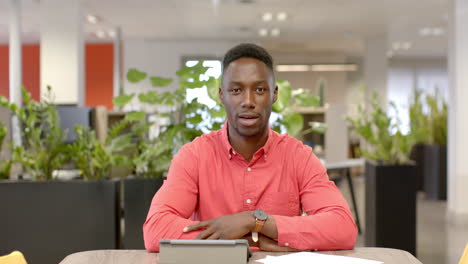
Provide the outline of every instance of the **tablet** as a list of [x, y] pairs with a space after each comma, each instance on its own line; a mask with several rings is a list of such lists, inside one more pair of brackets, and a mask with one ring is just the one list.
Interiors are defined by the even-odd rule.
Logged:
[[244, 239], [230, 240], [187, 240], [165, 239], [160, 239], [160, 252], [159, 259], [161, 264], [189, 264], [216, 264], [220, 263], [231, 264], [246, 264], [251, 255], [248, 241]]

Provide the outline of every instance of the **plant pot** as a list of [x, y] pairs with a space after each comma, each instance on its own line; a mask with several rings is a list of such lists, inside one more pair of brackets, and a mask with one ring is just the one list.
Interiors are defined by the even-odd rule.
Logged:
[[425, 144], [417, 144], [413, 146], [413, 147], [410, 154], [410, 159], [414, 161], [416, 167], [415, 171], [416, 181], [416, 190], [419, 191], [423, 191], [424, 189], [424, 154]]
[[365, 173], [366, 181], [366, 218], [365, 245], [370, 246], [394, 248], [401, 249], [409, 252], [416, 256], [416, 188], [415, 165], [383, 165], [367, 160]]
[[122, 240], [124, 249], [144, 249], [143, 232], [143, 225], [146, 219], [152, 199], [163, 183], [163, 178], [150, 179], [134, 178], [132, 179], [125, 179], [123, 182], [124, 186], [123, 197], [123, 209], [124, 219], [123, 238]]
[[436, 145], [424, 145], [423, 158], [424, 187], [425, 194], [427, 199], [434, 200], [447, 200], [447, 153], [446, 146]]
[[20, 250], [25, 256], [29, 263], [58, 263], [69, 254], [80, 251], [100, 249], [112, 249], [116, 248], [118, 236], [117, 222], [118, 216], [117, 204], [118, 182], [114, 181], [87, 181], [75, 180], [73, 181], [50, 181], [46, 182], [8, 181], [0, 182], [0, 211], [2, 215], [0, 219], [0, 255], [5, 255], [14, 250]]

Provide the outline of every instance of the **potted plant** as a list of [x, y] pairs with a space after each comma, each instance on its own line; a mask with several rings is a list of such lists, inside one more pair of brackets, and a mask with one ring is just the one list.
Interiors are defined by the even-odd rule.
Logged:
[[[399, 121], [387, 113], [379, 104], [377, 100], [377, 94], [373, 94], [368, 110], [362, 104], [358, 106], [357, 116], [346, 118], [352, 127], [362, 138], [365, 142], [366, 148], [360, 148], [361, 154], [367, 158], [365, 169], [366, 213], [365, 246], [372, 246], [396, 248], [405, 250], [415, 255], [416, 251], [416, 207], [415, 166], [409, 160], [409, 153], [413, 144], [412, 137], [402, 133], [398, 125]], [[389, 107], [397, 108], [391, 103]]]
[[0, 231], [2, 238], [0, 242], [0, 254], [14, 250], [21, 250], [32, 263], [57, 263], [71, 253], [84, 250], [116, 248], [117, 242], [117, 204], [118, 182], [114, 181], [92, 180], [62, 180], [56, 179], [55, 171], [61, 168], [71, 155], [79, 155], [69, 151], [69, 146], [63, 143], [66, 133], [60, 129], [59, 118], [55, 106], [49, 98], [45, 98], [40, 102], [33, 101], [27, 91], [23, 88], [23, 105], [19, 107], [3, 98], [0, 99], [1, 104], [7, 107], [18, 117], [22, 130], [22, 145], [13, 147], [13, 161], [22, 165], [25, 176], [21, 181], [0, 181], [0, 199], [5, 202], [0, 203], [0, 211], [5, 212], [5, 217], [0, 217]]
[[[412, 103], [410, 106], [410, 132], [418, 144], [414, 147], [412, 155], [417, 165], [417, 173], [419, 180], [421, 189], [425, 191], [427, 198], [434, 200], [445, 200], [447, 196], [447, 153], [446, 149], [447, 137], [447, 118], [448, 106], [436, 90], [435, 95], [426, 94], [424, 99], [421, 91], [415, 90]], [[428, 111], [423, 111], [425, 106]]]
[[[0, 180], [5, 179], [9, 179], [10, 173], [10, 171], [12, 163], [11, 159], [7, 159], [7, 160], [0, 159]], [[2, 149], [4, 140], [7, 134], [7, 128], [6, 128], [4, 123], [0, 122], [0, 154]]]

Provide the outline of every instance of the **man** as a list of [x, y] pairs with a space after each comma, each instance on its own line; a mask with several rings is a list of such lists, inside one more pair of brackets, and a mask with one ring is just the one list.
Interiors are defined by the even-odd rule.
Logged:
[[[222, 129], [202, 136], [183, 146], [173, 158], [167, 179], [153, 200], [143, 229], [146, 249], [150, 251], [159, 251], [159, 240], [163, 238], [180, 239], [248, 239], [250, 244], [266, 251], [327, 250], [352, 249], [355, 243], [357, 230], [347, 204], [333, 182], [329, 181], [326, 171], [309, 147], [287, 135], [281, 135], [270, 129], [268, 123], [273, 103], [277, 100], [278, 88], [275, 84], [272, 57], [262, 48], [253, 44], [241, 44], [228, 51], [223, 60], [222, 82], [219, 95], [227, 113], [227, 121]], [[303, 211], [308, 216], [300, 216]]]

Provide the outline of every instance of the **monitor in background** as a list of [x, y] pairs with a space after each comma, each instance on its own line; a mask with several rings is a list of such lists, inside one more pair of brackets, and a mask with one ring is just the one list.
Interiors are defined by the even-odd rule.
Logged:
[[60, 117], [61, 130], [68, 130], [67, 136], [65, 142], [68, 143], [72, 143], [76, 140], [77, 136], [74, 129], [77, 124], [83, 125], [85, 127], [91, 127], [91, 108], [87, 107], [80, 107], [73, 105], [57, 105], [57, 111]]

